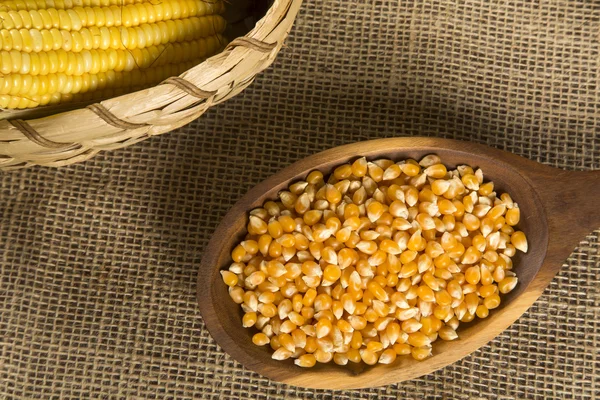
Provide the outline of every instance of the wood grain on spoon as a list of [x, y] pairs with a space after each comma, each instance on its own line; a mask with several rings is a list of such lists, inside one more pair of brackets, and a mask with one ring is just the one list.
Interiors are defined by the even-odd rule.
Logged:
[[[486, 344], [509, 326], [533, 304], [558, 271], [565, 260], [584, 236], [600, 225], [600, 214], [596, 211], [600, 193], [600, 172], [572, 172], [555, 169], [506, 152], [473, 143], [431, 138], [394, 138], [364, 142], [338, 147], [301, 160], [254, 187], [233, 207], [223, 220], [206, 249], [198, 275], [197, 295], [202, 316], [212, 336], [225, 351], [248, 368], [272, 379], [294, 385], [314, 388], [343, 389], [380, 386], [425, 375], [454, 362]], [[491, 312], [488, 318], [461, 325], [458, 331], [460, 339], [450, 342], [436, 341], [433, 346], [433, 357], [420, 362], [409, 357], [399, 357], [393, 364], [369, 366], [362, 364], [339, 366], [332, 363], [319, 365], [310, 369], [303, 369], [294, 365], [292, 360], [278, 361], [271, 359], [271, 348], [258, 347], [251, 343], [252, 330], [242, 328], [240, 308], [230, 298], [219, 274], [219, 270], [230, 265], [230, 250], [245, 234], [248, 211], [261, 205], [267, 200], [277, 198], [277, 194], [291, 183], [304, 178], [311, 170], [317, 169], [327, 175], [338, 165], [365, 155], [368, 159], [387, 158], [398, 160], [409, 158], [419, 159], [428, 154], [437, 154], [449, 168], [464, 164], [482, 168], [487, 180], [493, 181], [497, 192], [509, 192], [521, 209], [520, 229], [526, 232], [529, 242], [528, 254], [517, 254], [514, 259], [514, 270], [519, 278], [519, 284], [514, 291], [504, 296], [501, 307]]]

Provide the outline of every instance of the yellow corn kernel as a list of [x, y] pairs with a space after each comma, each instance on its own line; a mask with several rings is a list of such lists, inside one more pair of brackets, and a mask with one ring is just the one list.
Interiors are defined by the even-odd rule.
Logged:
[[412, 347], [408, 344], [404, 343], [393, 344], [393, 349], [397, 355], [406, 355], [411, 354]]
[[333, 358], [333, 354], [330, 352], [319, 349], [317, 349], [314, 353], [315, 358], [317, 362], [322, 363], [326, 363], [330, 362]]
[[430, 335], [434, 333], [439, 331], [442, 326], [442, 321], [434, 316], [429, 316], [425, 317], [422, 317], [420, 321], [422, 325], [419, 331], [426, 335]]
[[455, 330], [449, 326], [445, 326], [441, 327], [438, 333], [440, 338], [445, 341], [450, 341], [455, 340], [459, 337], [458, 336]]
[[447, 171], [446, 167], [442, 164], [434, 164], [425, 169], [424, 172], [427, 176], [438, 179], [441, 179], [445, 177], [447, 173]]
[[509, 209], [506, 213], [505, 218], [506, 224], [511, 225], [509, 226], [514, 226], [518, 224], [520, 220], [520, 209], [516, 207], [515, 208]]
[[303, 307], [301, 310], [301, 314], [305, 319], [306, 320], [312, 319], [315, 313], [313, 307]]
[[274, 317], [277, 313], [277, 308], [274, 304], [270, 303], [272, 304], [262, 304], [258, 305], [260, 313], [264, 316], [268, 318], [270, 318]]
[[375, 341], [372, 341], [368, 342], [366, 347], [367, 349], [368, 350], [373, 352], [376, 353], [382, 350], [383, 350], [383, 345], [381, 342]]
[[331, 296], [330, 296], [326, 294], [318, 294], [315, 298], [314, 303], [314, 307], [317, 312], [324, 310], [330, 310], [332, 306], [333, 302]]
[[338, 180], [342, 180], [347, 178], [351, 176], [352, 174], [352, 168], [349, 164], [345, 164], [336, 168], [333, 173], [334, 178]]
[[462, 322], [466, 322], [464, 323], [470, 322], [475, 318], [475, 314], [471, 314], [470, 312], [466, 312], [460, 320]]
[[413, 318], [411, 318], [404, 321], [403, 321], [401, 326], [402, 330], [403, 331], [410, 334], [418, 331], [420, 330], [422, 326], [421, 322], [420, 322]]
[[253, 335], [252, 340], [253, 343], [258, 346], [263, 346], [269, 343], [270, 341], [270, 339], [263, 333], [255, 333], [257, 334]]
[[517, 277], [512, 277], [510, 276], [503, 279], [498, 282], [498, 288], [500, 292], [504, 294], [508, 293], [513, 290], [516, 286], [518, 282], [518, 281]]
[[465, 272], [465, 278], [467, 282], [474, 285], [478, 284], [481, 278], [480, 266], [472, 266], [474, 267], [469, 267]]
[[523, 252], [523, 253], [527, 253], [528, 249], [528, 245], [527, 240], [525, 234], [521, 231], [516, 231], [510, 236], [511, 243], [515, 248]]
[[348, 361], [355, 363], [359, 363], [361, 360], [361, 356], [359, 350], [354, 348], [350, 348], [346, 353], [346, 355], [348, 359]]
[[331, 332], [332, 326], [332, 322], [327, 319], [322, 319], [317, 322], [316, 326], [316, 330], [317, 338], [322, 338], [327, 336]]
[[242, 304], [244, 301], [244, 291], [241, 287], [237, 286], [233, 287], [229, 287], [229, 294], [233, 301], [238, 304]]
[[491, 284], [487, 284], [489, 285], [484, 285], [479, 288], [479, 295], [484, 298], [488, 297], [498, 292], [498, 286]]
[[377, 354], [369, 350], [365, 349], [360, 349], [359, 351], [362, 361], [366, 363], [365, 364], [369, 365], [373, 365], [377, 363], [378, 359], [378, 358]]
[[400, 167], [403, 173], [408, 176], [411, 177], [417, 176], [421, 171], [421, 167], [417, 164], [409, 163], [407, 161], [407, 163], [400, 165]]
[[318, 348], [317, 340], [316, 338], [311, 336], [307, 336], [306, 341], [306, 346], [305, 344], [304, 350], [308, 353], [314, 353]]
[[435, 301], [435, 295], [432, 289], [426, 285], [422, 285], [418, 287], [417, 292], [418, 297], [424, 301], [428, 302], [432, 302]]
[[316, 357], [312, 354], [303, 354], [295, 360], [294, 361], [295, 365], [306, 368], [310, 368], [316, 365]]
[[421, 361], [425, 359], [430, 356], [431, 356], [431, 347], [413, 347], [411, 352], [412, 356], [415, 360]]
[[477, 191], [479, 188], [479, 183], [475, 175], [473, 174], [466, 174], [461, 177], [462, 182], [468, 189]]
[[246, 328], [254, 326], [257, 320], [257, 314], [254, 312], [249, 312], [244, 315], [242, 319], [243, 325]]
[[277, 220], [273, 220], [268, 223], [268, 224], [267, 228], [268, 232], [272, 238], [276, 239], [280, 237], [283, 233], [283, 229], [281, 223]]
[[506, 206], [502, 204], [500, 205], [495, 206], [487, 213], [487, 217], [493, 220], [495, 220], [500, 217], [504, 215], [506, 211]]
[[483, 305], [485, 305], [488, 309], [492, 309], [497, 308], [500, 304], [501, 301], [499, 296], [497, 295], [499, 294], [492, 294], [484, 299], [483, 301]]
[[340, 365], [347, 365], [349, 359], [346, 353], [335, 353], [333, 356], [333, 360], [335, 364]]
[[350, 343], [350, 347], [353, 349], [357, 349], [361, 348], [363, 343], [363, 339], [361, 334], [359, 330], [355, 330], [352, 335], [352, 337]]
[[383, 351], [379, 357], [379, 363], [384, 364], [389, 364], [393, 363], [396, 359], [397, 355], [395, 351], [392, 349], [387, 349]]
[[238, 276], [235, 274], [229, 271], [220, 271], [223, 280], [226, 285], [231, 287], [237, 285], [238, 281]]
[[324, 176], [322, 172], [317, 170], [315, 170], [310, 172], [307, 176], [306, 181], [307, 183], [313, 185], [317, 185], [323, 183], [324, 179]]
[[485, 318], [489, 315], [489, 309], [483, 304], [482, 304], [477, 307], [476, 312], [477, 317], [482, 319]]

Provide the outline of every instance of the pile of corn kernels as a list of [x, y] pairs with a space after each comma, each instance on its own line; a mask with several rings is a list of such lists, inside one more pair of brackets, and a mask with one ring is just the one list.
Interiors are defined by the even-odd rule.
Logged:
[[428, 155], [419, 162], [411, 159], [398, 162], [382, 159], [369, 162], [364, 157], [336, 168], [326, 182], [321, 171], [312, 171], [304, 180], [291, 184], [288, 191], [279, 192], [279, 202], [270, 201], [250, 212], [247, 237], [232, 250], [233, 264], [221, 273], [232, 299], [243, 307], [243, 327], [258, 329], [251, 340], [258, 346], [270, 345], [276, 360], [294, 358], [299, 367], [313, 367], [317, 362], [390, 364], [400, 355], [411, 355], [417, 360], [423, 360], [432, 354], [432, 343], [439, 338], [446, 341], [456, 340], [458, 324], [489, 316], [489, 311], [500, 306], [501, 294], [509, 293], [517, 284], [511, 258], [517, 250], [528, 252], [525, 233], [512, 228], [520, 221], [520, 210], [507, 193], [497, 196], [492, 182], [484, 182], [482, 170], [463, 165], [449, 172], [437, 155]]

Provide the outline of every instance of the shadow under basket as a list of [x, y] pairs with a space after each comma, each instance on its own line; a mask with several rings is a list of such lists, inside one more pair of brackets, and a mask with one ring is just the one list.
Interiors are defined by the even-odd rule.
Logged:
[[131, 145], [156, 135], [168, 132], [187, 124], [198, 118], [210, 108], [238, 94], [253, 82], [255, 76], [273, 63], [291, 29], [303, 0], [228, 0], [224, 16], [229, 24], [225, 33], [230, 42], [224, 50], [178, 76], [172, 77], [153, 87], [97, 102], [76, 103], [23, 110], [0, 110], [0, 169], [7, 170], [37, 165], [58, 167], [87, 160], [101, 151], [117, 149]]

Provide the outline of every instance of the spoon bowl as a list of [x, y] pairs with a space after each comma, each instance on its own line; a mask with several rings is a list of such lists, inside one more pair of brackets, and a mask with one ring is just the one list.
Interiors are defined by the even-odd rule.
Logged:
[[[486, 344], [507, 328], [533, 304], [558, 271], [565, 260], [584, 236], [600, 225], [600, 214], [596, 210], [597, 199], [600, 194], [600, 172], [570, 172], [549, 167], [507, 152], [468, 142], [433, 138], [394, 138], [363, 142], [337, 147], [303, 159], [284, 169], [256, 186], [234, 205], [218, 227], [205, 251], [198, 275], [197, 296], [202, 316], [211, 335], [224, 350], [247, 368], [274, 380], [302, 387], [329, 389], [344, 389], [374, 387], [416, 378], [455, 362]], [[242, 313], [240, 307], [231, 300], [219, 272], [232, 262], [230, 255], [232, 249], [245, 235], [249, 211], [274, 198], [291, 183], [305, 178], [311, 170], [320, 170], [326, 177], [337, 166], [364, 156], [369, 160], [384, 158], [399, 160], [408, 158], [419, 159], [429, 154], [437, 154], [449, 169], [464, 164], [483, 169], [485, 181], [492, 180], [498, 193], [508, 192], [519, 205], [521, 216], [518, 228], [527, 234], [530, 250], [525, 254], [519, 253], [512, 259], [519, 283], [513, 291], [503, 296], [501, 306], [491, 312], [487, 318], [460, 325], [457, 340], [449, 342], [438, 340], [433, 345], [433, 356], [423, 361], [417, 361], [409, 356], [399, 357], [393, 364], [368, 366], [363, 363], [340, 366], [333, 363], [322, 364], [306, 369], [295, 366], [292, 360], [279, 361], [271, 359], [272, 349], [268, 346], [258, 347], [250, 340], [256, 330], [242, 328]]]

